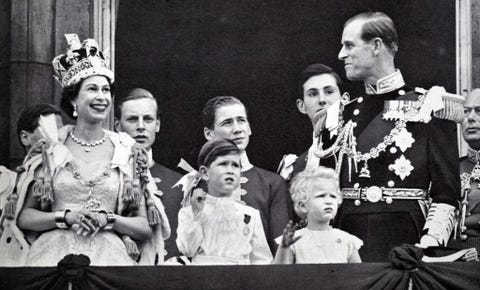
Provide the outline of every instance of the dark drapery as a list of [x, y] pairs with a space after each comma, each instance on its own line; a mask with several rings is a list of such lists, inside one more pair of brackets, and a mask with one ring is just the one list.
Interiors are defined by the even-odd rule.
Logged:
[[66, 271], [60, 267], [28, 268], [0, 268], [0, 289], [67, 289], [68, 281], [72, 281], [73, 289], [234, 289], [393, 289], [408, 289], [410, 278], [414, 289], [480, 289], [480, 262], [433, 263], [425, 264], [420, 262], [414, 267], [409, 269], [403, 268], [398, 268], [392, 264], [384, 263], [307, 265], [232, 266], [152, 266], [122, 267], [87, 267], [76, 270]]

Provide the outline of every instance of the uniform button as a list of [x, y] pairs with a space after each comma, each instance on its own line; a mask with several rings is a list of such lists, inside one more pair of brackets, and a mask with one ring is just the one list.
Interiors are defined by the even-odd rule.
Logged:
[[360, 206], [361, 205], [361, 201], [357, 199], [357, 200], [354, 201], [355, 206]]
[[391, 197], [387, 197], [385, 201], [387, 205], [388, 204], [392, 204], [393, 200]]
[[353, 128], [357, 127], [357, 123], [355, 122], [352, 123]]
[[393, 154], [395, 154], [397, 152], [397, 148], [393, 146], [390, 148], [390, 153]]
[[355, 109], [353, 112], [354, 115], [357, 115], [361, 112], [357, 109]]
[[359, 188], [359, 183], [356, 183], [352, 186], [355, 188]]
[[405, 91], [404, 90], [400, 90], [399, 89], [398, 94], [402, 96], [405, 95]]
[[358, 103], [362, 103], [363, 101], [363, 97], [359, 97], [357, 100]]
[[389, 186], [387, 187], [394, 187], [395, 186], [395, 182], [393, 180], [389, 180], [391, 181], [388, 181], [387, 185]]

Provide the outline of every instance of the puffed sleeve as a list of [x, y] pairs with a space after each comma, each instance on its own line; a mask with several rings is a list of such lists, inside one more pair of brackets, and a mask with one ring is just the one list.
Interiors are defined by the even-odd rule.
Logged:
[[176, 243], [179, 250], [183, 254], [188, 257], [194, 257], [198, 252], [200, 247], [203, 240], [202, 222], [203, 212], [199, 213], [199, 216], [194, 218], [193, 212], [191, 206], [189, 206], [181, 209], [178, 214], [178, 221], [177, 236]]
[[256, 209], [254, 215], [254, 220], [253, 233], [251, 241], [252, 251], [250, 255], [250, 260], [251, 264], [270, 264], [273, 259], [271, 252], [266, 239], [264, 231], [259, 212]]
[[460, 198], [460, 184], [458, 155], [457, 134], [456, 124], [452, 121], [436, 118], [432, 118], [428, 125], [428, 147], [429, 161], [428, 163], [431, 182], [430, 196], [435, 203], [445, 203], [457, 207], [457, 203]]
[[355, 236], [350, 234], [348, 234], [349, 239], [348, 254], [348, 258], [350, 258], [354, 252], [357, 252], [363, 245], [364, 244], [362, 240]]

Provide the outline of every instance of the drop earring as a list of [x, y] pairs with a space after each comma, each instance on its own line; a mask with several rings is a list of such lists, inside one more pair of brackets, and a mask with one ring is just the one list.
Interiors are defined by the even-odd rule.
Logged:
[[77, 117], [78, 116], [77, 109], [77, 105], [75, 104], [73, 104], [73, 108], [74, 110], [72, 115], [74, 116], [72, 117]]

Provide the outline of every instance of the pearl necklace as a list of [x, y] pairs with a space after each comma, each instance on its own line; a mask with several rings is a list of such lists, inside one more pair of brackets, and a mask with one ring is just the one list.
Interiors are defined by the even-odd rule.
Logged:
[[103, 138], [97, 141], [92, 143], [88, 143], [80, 139], [74, 135], [73, 131], [74, 130], [70, 131], [69, 135], [75, 143], [80, 144], [78, 145], [82, 146], [85, 151], [86, 152], [90, 152], [93, 147], [100, 145], [105, 142], [107, 137], [106, 134], [105, 134]]

